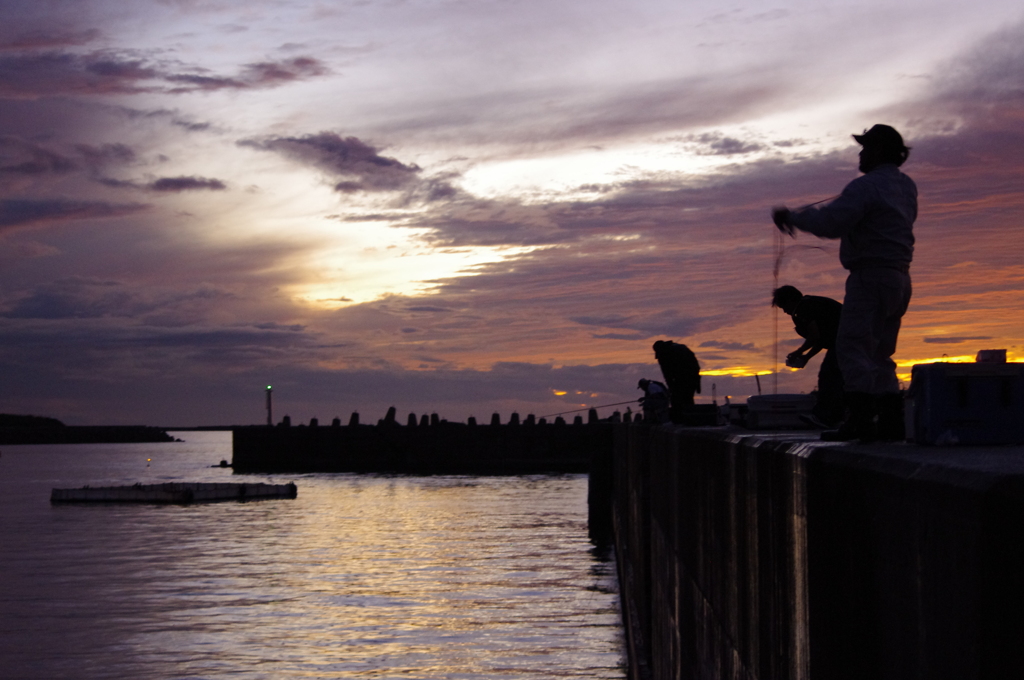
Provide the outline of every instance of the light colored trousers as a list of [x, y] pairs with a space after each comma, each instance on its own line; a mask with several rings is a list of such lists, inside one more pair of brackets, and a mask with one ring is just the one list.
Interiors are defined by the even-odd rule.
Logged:
[[845, 295], [836, 342], [836, 354], [847, 392], [858, 392], [878, 395], [899, 392], [899, 384], [896, 374], [896, 363], [891, 359], [895, 351], [902, 318], [908, 307], [912, 292], [911, 278], [909, 274], [894, 268], [877, 267], [851, 271], [847, 279]]

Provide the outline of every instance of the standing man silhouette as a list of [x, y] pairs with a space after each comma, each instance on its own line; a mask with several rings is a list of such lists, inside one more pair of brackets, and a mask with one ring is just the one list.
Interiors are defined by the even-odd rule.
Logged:
[[888, 125], [875, 125], [861, 135], [852, 135], [861, 146], [859, 169], [864, 174], [847, 185], [839, 197], [826, 206], [792, 211], [784, 207], [773, 208], [773, 219], [778, 229], [792, 236], [797, 229], [825, 238], [840, 239], [840, 262], [849, 272], [836, 344], [837, 357], [844, 380], [849, 415], [838, 430], [823, 432], [822, 439], [841, 441], [903, 438], [903, 405], [893, 359], [902, 318], [908, 307], [912, 291], [909, 269], [914, 247], [913, 225], [917, 215], [917, 188], [913, 181], [898, 169], [910, 155], [900, 133]]

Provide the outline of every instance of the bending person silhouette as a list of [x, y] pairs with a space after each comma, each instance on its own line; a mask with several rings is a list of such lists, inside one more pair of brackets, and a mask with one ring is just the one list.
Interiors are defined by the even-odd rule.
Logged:
[[826, 426], [833, 427], [839, 424], [844, 415], [843, 378], [836, 357], [835, 346], [842, 308], [842, 304], [830, 298], [803, 294], [795, 286], [787, 285], [773, 291], [772, 305], [781, 309], [793, 319], [795, 331], [806, 340], [797, 350], [787, 355], [786, 365], [793, 368], [803, 368], [812, 357], [825, 350], [818, 373], [817, 392], [817, 402], [813, 411], [814, 416]]
[[673, 342], [658, 340], [653, 345], [653, 350], [670, 393], [670, 416], [673, 423], [683, 423], [683, 413], [694, 406], [694, 393], [700, 393], [700, 366], [694, 354], [686, 345]]
[[903, 439], [903, 405], [893, 359], [901, 322], [913, 293], [909, 271], [914, 245], [913, 225], [917, 215], [917, 188], [913, 181], [899, 170], [911, 151], [895, 128], [877, 124], [863, 134], [852, 136], [861, 145], [859, 169], [864, 174], [847, 185], [837, 199], [822, 208], [808, 207], [794, 212], [782, 206], [772, 209], [773, 220], [780, 230], [792, 236], [797, 229], [825, 238], [840, 239], [840, 262], [849, 272], [836, 343], [837, 359], [844, 379], [849, 415], [838, 430], [823, 432], [822, 439], [841, 440]]

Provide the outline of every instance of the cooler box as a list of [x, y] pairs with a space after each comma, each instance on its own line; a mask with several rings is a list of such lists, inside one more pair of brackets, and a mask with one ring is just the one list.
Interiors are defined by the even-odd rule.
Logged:
[[816, 403], [815, 395], [799, 394], [752, 395], [747, 401], [746, 426], [751, 429], [808, 429], [808, 425], [800, 419], [800, 415], [810, 415]]
[[975, 445], [1024, 444], [1024, 363], [934, 363], [914, 365], [906, 405], [907, 437], [921, 444], [950, 445], [954, 444]]

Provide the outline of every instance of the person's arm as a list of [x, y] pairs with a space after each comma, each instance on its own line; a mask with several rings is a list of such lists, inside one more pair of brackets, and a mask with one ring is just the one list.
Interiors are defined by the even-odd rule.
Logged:
[[803, 317], [798, 313], [794, 319], [794, 323], [797, 333], [805, 339], [805, 342], [799, 351], [802, 353], [811, 350], [809, 356], [813, 356], [822, 349], [821, 335], [816, 319]]
[[808, 350], [803, 356], [808, 360], [813, 357], [821, 351], [822, 347], [819, 345], [815, 345]]
[[791, 352], [789, 356], [796, 355], [801, 355], [805, 352], [813, 348], [814, 348], [814, 343], [809, 340], [805, 340], [805, 341], [798, 349]]
[[784, 218], [788, 226], [825, 238], [837, 239], [849, 233], [863, 218], [867, 211], [870, 186], [860, 178], [850, 183], [836, 200], [821, 208], [811, 207], [796, 211], [786, 211]]
[[796, 350], [787, 356], [786, 364], [792, 367], [801, 368], [823, 348], [820, 342], [820, 333], [816, 321], [802, 319], [795, 316], [794, 321], [798, 333], [805, 338], [805, 342]]

